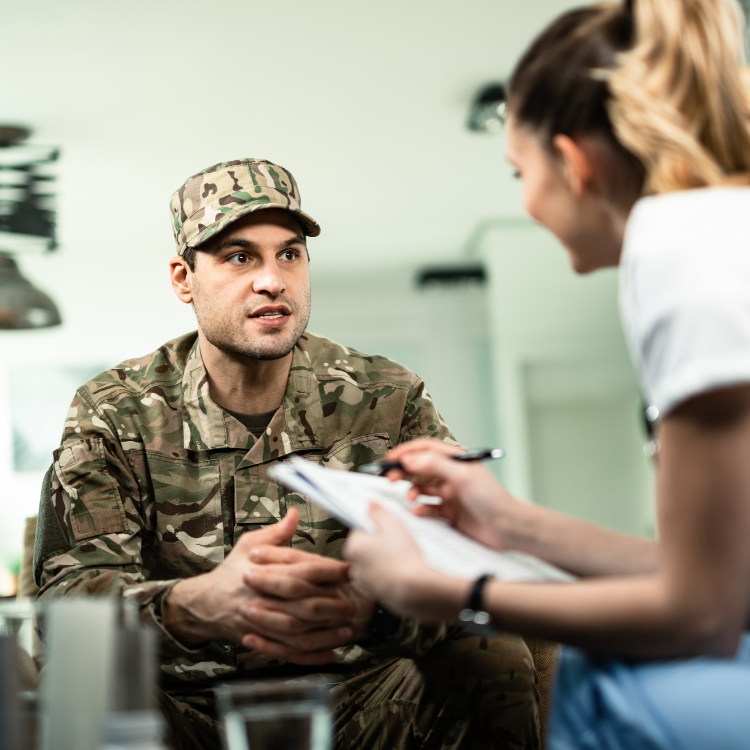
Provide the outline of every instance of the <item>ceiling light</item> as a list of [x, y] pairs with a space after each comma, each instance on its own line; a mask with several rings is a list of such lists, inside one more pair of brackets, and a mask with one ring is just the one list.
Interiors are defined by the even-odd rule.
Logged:
[[490, 133], [494, 134], [500, 132], [504, 123], [506, 114], [507, 93], [505, 85], [497, 82], [484, 85], [478, 92], [472, 104], [467, 125], [469, 130], [476, 132]]
[[5, 253], [0, 253], [0, 329], [28, 329], [48, 327], [61, 324], [60, 314], [53, 300], [47, 295], [33, 286], [20, 272], [14, 259]]

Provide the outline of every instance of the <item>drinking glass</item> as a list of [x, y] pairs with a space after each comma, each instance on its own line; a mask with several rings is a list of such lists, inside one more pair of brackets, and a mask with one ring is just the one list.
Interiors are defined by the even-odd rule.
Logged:
[[331, 712], [327, 686], [315, 677], [288, 680], [270, 680], [224, 684], [217, 687], [218, 709], [223, 722], [226, 743], [229, 750], [331, 750]]
[[19, 598], [0, 601], [0, 748], [12, 750], [30, 750], [36, 745], [38, 724], [37, 683], [38, 667], [32, 656], [36, 639], [34, 631], [35, 620], [39, 610], [30, 599]]

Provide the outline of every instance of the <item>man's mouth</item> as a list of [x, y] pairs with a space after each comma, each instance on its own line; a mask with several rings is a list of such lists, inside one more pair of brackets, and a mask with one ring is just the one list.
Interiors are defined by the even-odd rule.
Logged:
[[292, 314], [289, 307], [285, 305], [268, 305], [257, 308], [249, 317], [275, 317]]
[[260, 323], [268, 325], [279, 325], [284, 323], [286, 319], [291, 315], [291, 310], [285, 306], [265, 306], [258, 309], [248, 316]]

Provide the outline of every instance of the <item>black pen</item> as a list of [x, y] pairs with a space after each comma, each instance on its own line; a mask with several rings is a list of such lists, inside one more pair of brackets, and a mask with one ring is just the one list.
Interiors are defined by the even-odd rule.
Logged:
[[[450, 456], [451, 459], [461, 461], [478, 461], [490, 459], [498, 459], [504, 457], [505, 453], [504, 449], [480, 449], [476, 450], [471, 450], [461, 454]], [[391, 470], [404, 468], [399, 461], [382, 461], [361, 465], [357, 471], [380, 476], [387, 474]]]

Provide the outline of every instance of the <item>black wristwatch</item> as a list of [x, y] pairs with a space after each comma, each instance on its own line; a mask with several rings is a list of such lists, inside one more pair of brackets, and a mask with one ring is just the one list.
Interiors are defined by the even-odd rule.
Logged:
[[465, 630], [475, 635], [486, 637], [492, 634], [495, 629], [490, 614], [483, 608], [482, 601], [483, 590], [485, 585], [495, 577], [487, 574], [477, 579], [472, 588], [466, 607], [459, 613], [459, 621], [463, 625]]
[[381, 604], [377, 604], [375, 611], [370, 621], [370, 636], [364, 641], [360, 642], [360, 646], [367, 649], [383, 645], [394, 638], [401, 624], [401, 620], [386, 609]]

